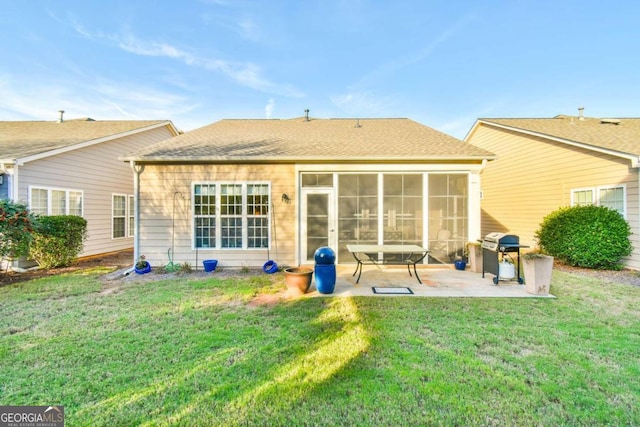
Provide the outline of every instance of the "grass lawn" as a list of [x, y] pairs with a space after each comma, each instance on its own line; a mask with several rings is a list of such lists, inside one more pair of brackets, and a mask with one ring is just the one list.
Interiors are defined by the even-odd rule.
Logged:
[[302, 298], [259, 307], [249, 302], [255, 297], [285, 289], [281, 274], [207, 280], [184, 277], [159, 282], [123, 282], [116, 293], [103, 293], [97, 270], [0, 287], [0, 405], [65, 405], [66, 426], [182, 425], [187, 426], [238, 425], [448, 425], [548, 426], [565, 425], [640, 425], [640, 287], [605, 283], [555, 270], [551, 291], [558, 299], [420, 298], [416, 297]]

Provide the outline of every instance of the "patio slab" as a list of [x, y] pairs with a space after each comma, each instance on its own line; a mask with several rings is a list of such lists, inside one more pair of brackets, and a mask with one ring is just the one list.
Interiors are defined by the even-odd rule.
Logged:
[[[337, 277], [335, 289], [332, 294], [320, 294], [315, 287], [315, 280], [306, 296], [329, 297], [365, 296], [378, 297], [470, 297], [493, 298], [556, 298], [551, 294], [544, 296], [529, 294], [525, 289], [525, 285], [521, 285], [514, 281], [500, 281], [498, 285], [493, 284], [493, 274], [485, 273], [484, 279], [481, 273], [474, 273], [469, 270], [459, 271], [452, 267], [426, 267], [417, 269], [423, 284], [418, 282], [415, 276], [410, 276], [406, 268], [370, 266], [364, 267], [359, 283], [353, 275], [355, 266], [336, 266]], [[384, 294], [374, 294], [372, 287], [408, 287], [413, 291], [413, 295]]]

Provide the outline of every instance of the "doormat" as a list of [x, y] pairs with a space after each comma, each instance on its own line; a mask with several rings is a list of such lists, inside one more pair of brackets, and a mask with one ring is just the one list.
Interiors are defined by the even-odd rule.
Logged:
[[411, 288], [405, 287], [372, 287], [373, 293], [378, 294], [401, 294], [405, 295], [409, 294], [413, 294], [413, 292]]

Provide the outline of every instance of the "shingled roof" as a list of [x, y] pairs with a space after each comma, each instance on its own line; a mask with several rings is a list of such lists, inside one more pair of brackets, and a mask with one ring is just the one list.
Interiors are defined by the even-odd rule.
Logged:
[[403, 118], [391, 119], [315, 119], [302, 117], [284, 120], [262, 119], [225, 119], [159, 143], [124, 158], [140, 162], [293, 162], [316, 161], [408, 161], [449, 160], [479, 160], [492, 158], [494, 154], [411, 120]]
[[173, 127], [170, 121], [165, 120], [143, 121], [96, 121], [89, 119], [78, 119], [61, 122], [43, 121], [0, 121], [0, 162], [12, 162], [29, 157], [94, 141], [97, 142], [103, 139], [113, 139], [129, 133], [166, 125]]
[[561, 115], [551, 118], [480, 118], [477, 123], [484, 123], [488, 125], [495, 125], [515, 131], [528, 133], [547, 138], [559, 139], [568, 142], [580, 144], [588, 148], [604, 149], [621, 154], [640, 156], [640, 118], [623, 118], [617, 119], [603, 118], [581, 117]]

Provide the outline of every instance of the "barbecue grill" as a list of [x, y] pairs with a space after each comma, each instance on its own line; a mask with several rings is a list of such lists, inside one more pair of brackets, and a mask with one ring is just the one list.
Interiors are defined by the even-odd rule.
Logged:
[[[517, 266], [516, 268], [517, 272], [515, 276], [519, 284], [525, 283], [520, 276], [520, 248], [527, 248], [519, 244], [519, 236], [496, 232], [486, 234], [482, 242], [483, 266], [482, 278], [485, 278], [485, 271], [495, 275], [493, 282], [497, 285], [500, 280], [506, 280], [500, 278], [500, 262], [508, 257], [513, 262], [513, 255], [517, 255], [517, 262], [514, 262]], [[510, 277], [508, 280], [513, 280]]]

